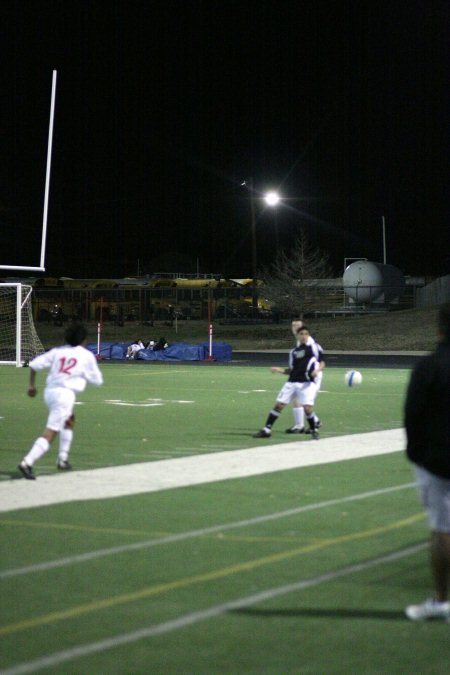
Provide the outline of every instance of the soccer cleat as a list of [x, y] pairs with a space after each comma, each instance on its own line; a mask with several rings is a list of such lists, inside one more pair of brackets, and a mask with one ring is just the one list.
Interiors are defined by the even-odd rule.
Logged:
[[[317, 420], [316, 425], [316, 429], [317, 429], [321, 427], [321, 421], [319, 420]], [[311, 429], [308, 429], [304, 432], [307, 434], [312, 434]]]
[[262, 429], [252, 435], [255, 438], [267, 438], [271, 436], [271, 432], [264, 429]]
[[299, 427], [295, 425], [294, 426], [287, 429], [286, 429], [285, 433], [292, 434], [298, 434], [305, 433], [305, 431], [304, 427]]
[[68, 471], [72, 470], [72, 465], [66, 460], [58, 460], [57, 467], [58, 470], [64, 471]]
[[29, 480], [35, 480], [36, 478], [31, 467], [23, 460], [18, 464], [18, 467], [17, 467], [24, 477]]
[[311, 439], [315, 440], [319, 440], [320, 436], [319, 437], [319, 432], [315, 429], [311, 431]]
[[433, 619], [445, 619], [450, 620], [450, 601], [442, 602], [432, 599], [427, 599], [424, 603], [416, 605], [411, 605], [406, 608], [405, 613], [408, 618], [413, 621], [417, 621]]

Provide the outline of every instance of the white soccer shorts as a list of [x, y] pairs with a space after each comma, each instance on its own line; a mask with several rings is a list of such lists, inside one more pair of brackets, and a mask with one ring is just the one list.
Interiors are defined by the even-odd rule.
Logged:
[[422, 467], [415, 465], [415, 471], [419, 493], [423, 504], [427, 511], [429, 524], [432, 530], [446, 533], [450, 533], [450, 480], [432, 474]]
[[75, 392], [70, 389], [62, 387], [45, 389], [44, 394], [44, 400], [49, 410], [49, 415], [47, 421], [47, 428], [51, 429], [57, 433], [63, 429], [66, 422], [72, 415], [76, 397]]
[[313, 406], [317, 393], [317, 385], [311, 382], [288, 382], [284, 384], [277, 397], [277, 402], [287, 405], [295, 400], [301, 405], [306, 405]]

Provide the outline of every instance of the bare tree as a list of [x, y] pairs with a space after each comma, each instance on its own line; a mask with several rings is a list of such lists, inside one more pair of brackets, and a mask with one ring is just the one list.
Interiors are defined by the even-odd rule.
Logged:
[[332, 278], [332, 274], [329, 262], [329, 256], [311, 243], [306, 233], [302, 230], [288, 254], [283, 251], [278, 253], [274, 262], [269, 268], [264, 270], [260, 275], [264, 280], [264, 294], [276, 311], [285, 316], [297, 316], [302, 317], [306, 311], [322, 307], [328, 287], [324, 280]]

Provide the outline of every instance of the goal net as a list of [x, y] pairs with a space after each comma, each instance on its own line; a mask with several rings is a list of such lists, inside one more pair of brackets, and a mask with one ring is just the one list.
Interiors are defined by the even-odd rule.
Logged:
[[19, 283], [10, 284], [0, 283], [0, 364], [10, 364], [18, 367], [45, 351], [36, 331], [33, 319], [31, 298], [32, 286]]

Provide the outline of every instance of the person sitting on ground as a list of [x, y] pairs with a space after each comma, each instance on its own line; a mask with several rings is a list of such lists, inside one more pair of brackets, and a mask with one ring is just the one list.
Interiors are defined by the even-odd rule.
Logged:
[[137, 354], [140, 350], [145, 348], [144, 344], [141, 339], [139, 339], [135, 341], [135, 342], [128, 346], [127, 351], [126, 358], [129, 359], [135, 359], [137, 355]]
[[154, 345], [153, 350], [156, 351], [162, 350], [167, 348], [169, 346], [167, 342], [165, 337], [160, 337], [157, 343]]

